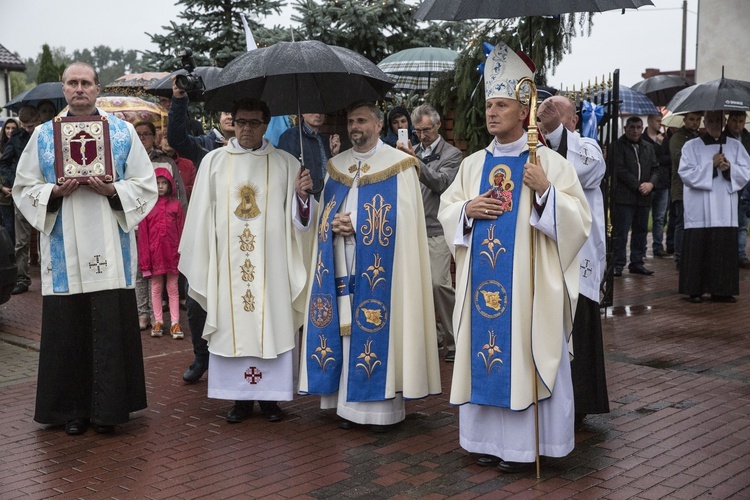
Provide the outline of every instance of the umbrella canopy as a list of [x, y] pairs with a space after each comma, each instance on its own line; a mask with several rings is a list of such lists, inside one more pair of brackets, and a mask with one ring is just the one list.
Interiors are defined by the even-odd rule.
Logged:
[[268, 47], [251, 51], [241, 55], [228, 64], [220, 73], [215, 87], [205, 91], [206, 107], [213, 110], [230, 110], [237, 98], [250, 97], [262, 100], [269, 106], [272, 115], [295, 114], [299, 113], [331, 112], [341, 109], [359, 100], [380, 100], [393, 85], [392, 80], [373, 63], [364, 57], [348, 49], [327, 45], [318, 41], [302, 41], [298, 42], [280, 42]]
[[728, 79], [722, 78], [695, 85], [679, 91], [667, 105], [667, 108], [675, 114], [681, 114], [698, 111], [724, 110], [729, 111], [750, 111], [750, 82]]
[[419, 47], [399, 51], [383, 59], [377, 66], [395, 81], [395, 88], [409, 90], [427, 90], [435, 80], [438, 73], [454, 69], [458, 53], [449, 49], [433, 47]]
[[[654, 104], [647, 96], [624, 85], [619, 85], [619, 98], [621, 102], [619, 106], [619, 110], [621, 114], [645, 115], [656, 114], [661, 114]], [[611, 97], [612, 92], [605, 92], [602, 96], [600, 90], [600, 94], [596, 100], [601, 103], [607, 103]], [[584, 93], [582, 98], [587, 99], [593, 97], [588, 94]]]
[[631, 86], [631, 88], [646, 95], [656, 106], [665, 106], [674, 96], [679, 91], [696, 84], [683, 77], [676, 75], [657, 75], [641, 81]]
[[[187, 74], [187, 70], [181, 69], [168, 74], [157, 82], [146, 88], [145, 92], [151, 95], [172, 98], [172, 80], [174, 76]], [[194, 69], [194, 74], [201, 77], [206, 89], [214, 87], [218, 78], [221, 68], [213, 66], [199, 66]], [[187, 94], [192, 102], [203, 100], [203, 91], [194, 91]]]
[[575, 12], [602, 12], [610, 10], [626, 8], [637, 8], [647, 5], [653, 5], [652, 0], [494, 0], [424, 0], [415, 14], [416, 20], [444, 20], [453, 21], [473, 19], [502, 19], [518, 17], [556, 15]]
[[161, 108], [157, 104], [149, 102], [137, 97], [129, 96], [108, 96], [96, 98], [96, 106], [120, 118], [133, 124], [140, 122], [152, 122], [157, 128], [162, 126], [166, 121], [167, 113]]
[[4, 107], [9, 110], [17, 113], [23, 105], [30, 105], [36, 107], [44, 100], [48, 100], [52, 101], [58, 111], [65, 107], [66, 103], [62, 88], [62, 82], [49, 82], [42, 83], [30, 89], [19, 94], [8, 102]]
[[144, 93], [146, 89], [169, 74], [166, 72], [145, 72], [143, 73], [136, 73], [123, 75], [111, 83], [105, 86], [103, 90], [106, 92], [128, 95], [140, 95]]

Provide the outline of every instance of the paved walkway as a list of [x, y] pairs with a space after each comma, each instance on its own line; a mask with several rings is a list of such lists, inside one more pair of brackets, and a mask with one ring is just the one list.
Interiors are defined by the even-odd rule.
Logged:
[[143, 336], [149, 407], [112, 435], [67, 436], [60, 428], [46, 429], [32, 421], [41, 301], [37, 279], [29, 292], [0, 307], [0, 494], [0, 498], [321, 498], [579, 498], [636, 499], [750, 498], [750, 272], [741, 270], [741, 295], [738, 304], [689, 304], [676, 294], [677, 276], [672, 259], [647, 261], [656, 272], [652, 278], [626, 274], [616, 280], [616, 302], [604, 321], [611, 414], [588, 417], [585, 430], [577, 434], [576, 448], [568, 457], [545, 462], [541, 481], [528, 474], [507, 475], [475, 465], [475, 458], [458, 446], [457, 410], [447, 404], [452, 365], [442, 363], [443, 395], [407, 404], [408, 419], [389, 434], [376, 434], [366, 428], [339, 430], [333, 412], [319, 410], [316, 397], [303, 397], [281, 405], [289, 417], [273, 425], [257, 416], [242, 424], [228, 425], [223, 418], [231, 403], [206, 398], [206, 382], [185, 386], [180, 375], [192, 358], [190, 342]]

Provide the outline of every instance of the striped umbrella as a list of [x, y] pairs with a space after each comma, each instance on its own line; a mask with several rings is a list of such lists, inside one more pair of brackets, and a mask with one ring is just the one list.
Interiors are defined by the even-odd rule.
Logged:
[[449, 49], [433, 47], [418, 47], [397, 52], [384, 59], [378, 64], [379, 68], [396, 82], [394, 88], [405, 90], [427, 90], [436, 79], [439, 73], [453, 69], [458, 53]]

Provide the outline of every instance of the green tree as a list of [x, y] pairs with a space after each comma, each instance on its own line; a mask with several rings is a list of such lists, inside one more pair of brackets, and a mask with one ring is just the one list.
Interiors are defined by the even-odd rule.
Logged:
[[20, 93], [33, 87], [33, 84], [27, 81], [25, 73], [19, 72], [14, 72], [9, 73], [10, 79], [11, 93], [11, 97], [14, 97]]
[[328, 44], [347, 48], [359, 53], [376, 63], [393, 53], [409, 48], [425, 46], [432, 46], [450, 48], [457, 50], [465, 44], [475, 23], [428, 23], [421, 28], [413, 16], [415, 8], [401, 0], [296, 0], [294, 7], [298, 14], [292, 16], [292, 20], [300, 24], [297, 30], [301, 39], [314, 39]]
[[271, 14], [279, 14], [284, 2], [280, 0], [180, 0], [176, 3], [185, 7], [178, 16], [183, 22], [170, 22], [170, 26], [163, 26], [164, 34], [149, 34], [151, 41], [160, 48], [156, 51], [146, 51], [143, 58], [145, 66], [164, 71], [171, 71], [180, 68], [180, 59], [175, 56], [178, 50], [186, 47], [192, 49], [197, 65], [213, 65], [222, 67], [246, 50], [245, 34], [241, 23], [240, 14], [244, 14], [253, 33], [256, 43], [267, 45], [286, 38], [290, 35], [281, 27], [266, 28], [257, 21]]
[[91, 49], [77, 50], [74, 51], [71, 58], [73, 60], [86, 62], [92, 65], [99, 73], [100, 83], [103, 87], [110, 83], [122, 75], [130, 73], [137, 73], [146, 71], [142, 60], [138, 51], [134, 50], [113, 49], [104, 45], [99, 45]]
[[59, 65], [54, 63], [52, 52], [48, 44], [44, 44], [42, 50], [38, 73], [36, 77], [36, 83], [38, 84], [48, 82], [53, 82], [60, 81], [61, 71]]

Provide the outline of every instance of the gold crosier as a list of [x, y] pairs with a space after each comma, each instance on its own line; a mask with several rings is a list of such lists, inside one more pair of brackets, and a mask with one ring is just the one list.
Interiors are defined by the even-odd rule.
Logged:
[[[529, 163], [536, 164], [536, 151], [538, 143], [538, 134], [536, 122], [537, 98], [537, 87], [530, 77], [522, 77], [516, 85], [516, 98], [521, 104], [529, 107], [529, 124], [527, 134], [527, 144], [529, 151]], [[533, 376], [533, 394], [535, 429], [535, 443], [536, 473], [537, 479], [540, 479], [540, 444], [539, 421], [538, 377], [535, 369]], [[530, 257], [531, 265], [531, 318], [530, 337], [533, 330], [535, 283], [535, 258], [537, 238], [537, 230], [532, 226], [530, 234], [531, 253]], [[530, 198], [531, 208], [534, 209], [534, 193], [532, 192]]]

